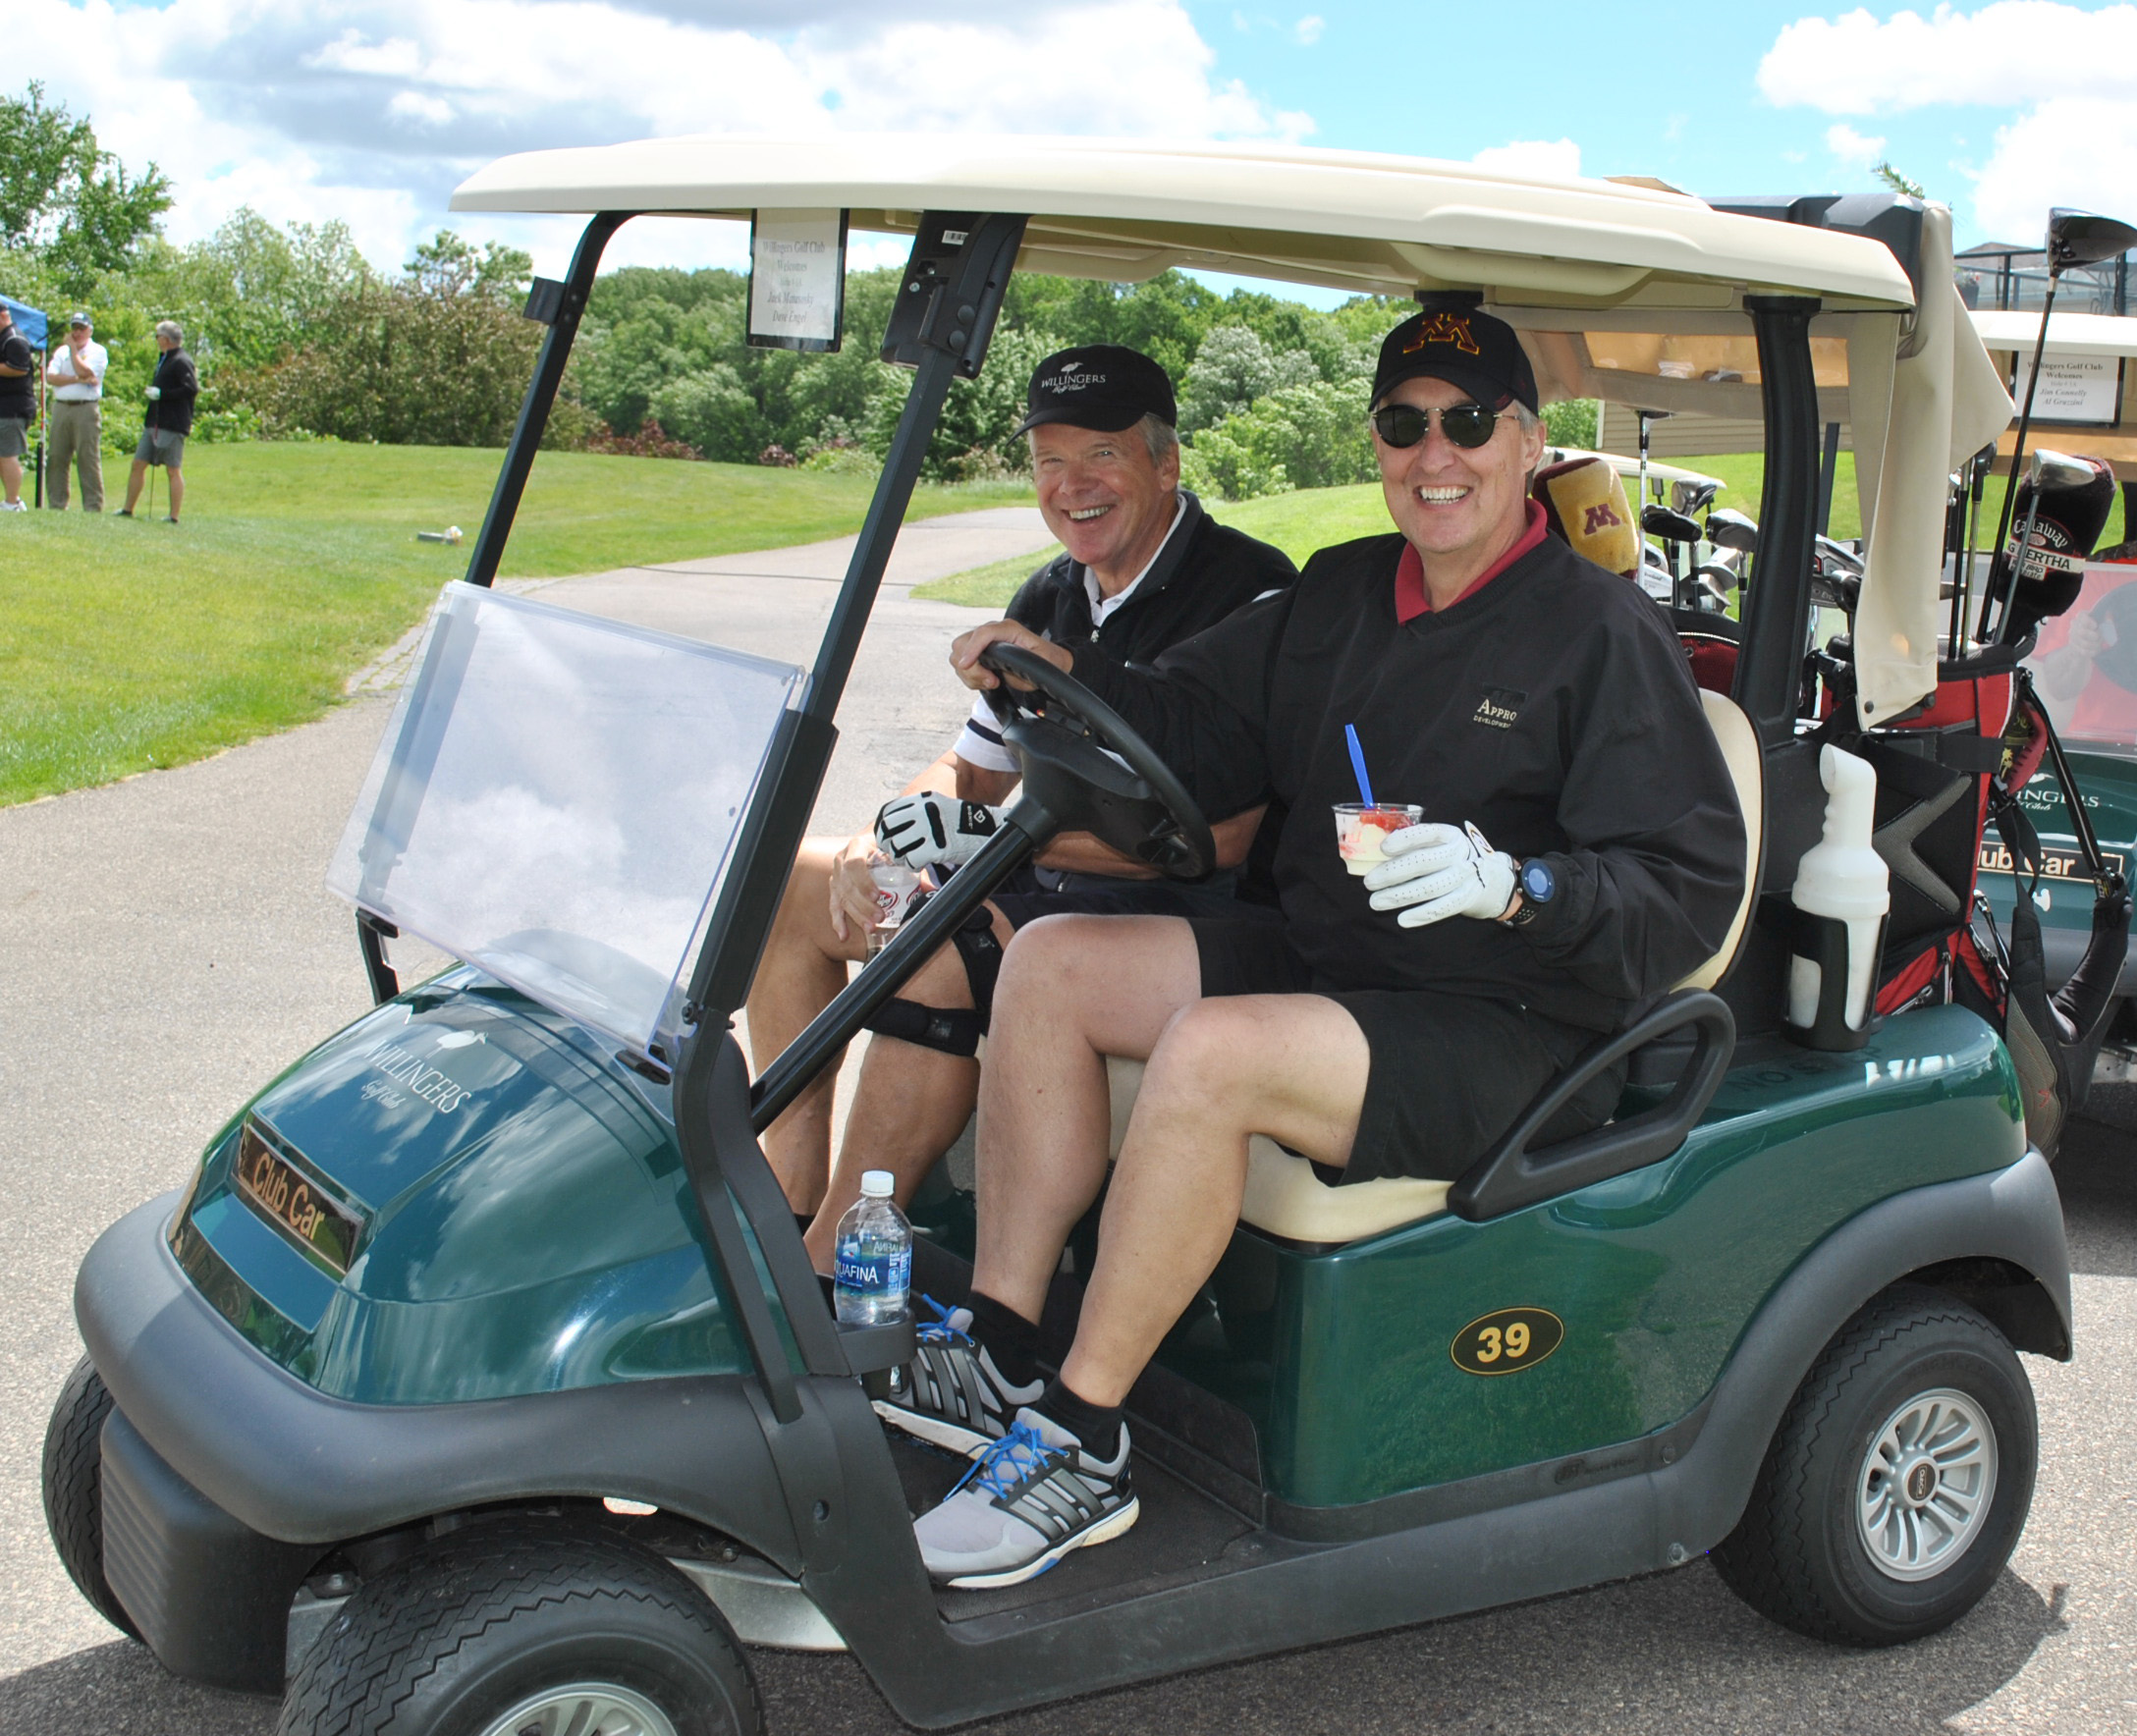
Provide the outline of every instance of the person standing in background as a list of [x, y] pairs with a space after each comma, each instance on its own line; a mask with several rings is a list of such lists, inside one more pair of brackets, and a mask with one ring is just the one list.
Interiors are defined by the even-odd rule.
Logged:
[[0, 492], [4, 492], [0, 512], [25, 512], [28, 509], [20, 499], [23, 474], [23, 459], [28, 449], [28, 430], [36, 414], [33, 380], [35, 359], [28, 342], [15, 326], [11, 310], [0, 301]]
[[67, 341], [51, 358], [44, 375], [52, 389], [47, 472], [47, 503], [52, 510], [65, 511], [69, 503], [71, 475], [79, 473], [83, 510], [94, 515], [103, 512], [100, 401], [109, 358], [105, 348], [93, 341], [91, 317], [85, 310], [73, 313]]
[[182, 349], [183, 333], [177, 322], [165, 319], [155, 326], [155, 338], [161, 354], [146, 393], [148, 402], [143, 431], [137, 444], [129, 480], [126, 505], [118, 515], [132, 516], [149, 467], [160, 464], [167, 469], [170, 511], [165, 522], [178, 523], [185, 492], [182, 466], [185, 442], [191, 430], [199, 382], [193, 361]]

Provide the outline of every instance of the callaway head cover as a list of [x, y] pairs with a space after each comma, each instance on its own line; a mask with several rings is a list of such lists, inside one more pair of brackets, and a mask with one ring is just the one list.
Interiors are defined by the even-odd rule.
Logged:
[[[2018, 562], [2018, 580], [2011, 601], [2012, 623], [2005, 639], [2021, 641], [2042, 620], [2062, 614], [2076, 599], [2083, 584], [2084, 567], [2104, 529], [2114, 501], [2115, 486], [2110, 467], [2102, 460], [2088, 457], [2059, 458], [2037, 485], [2030, 475], [2020, 480], [2012, 507], [2010, 538], [1998, 560], [1991, 594], [2001, 588], [2012, 562]], [[2018, 543], [2037, 495], [2039, 506], [2030, 546], [2020, 561]]]

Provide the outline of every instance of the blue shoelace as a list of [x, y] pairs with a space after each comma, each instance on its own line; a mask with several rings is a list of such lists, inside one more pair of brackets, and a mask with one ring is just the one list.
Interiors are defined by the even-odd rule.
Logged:
[[923, 1293], [920, 1299], [937, 1317], [934, 1321], [921, 1323], [916, 1328], [916, 1339], [918, 1343], [941, 1344], [971, 1343], [969, 1334], [949, 1325], [954, 1309], [945, 1306], [932, 1297]]
[[1019, 1485], [1046, 1468], [1046, 1458], [1053, 1450], [1033, 1426], [1020, 1422], [1014, 1424], [1009, 1433], [994, 1443], [950, 1492], [954, 1495], [976, 1479], [979, 1492], [993, 1497], [1008, 1497]]

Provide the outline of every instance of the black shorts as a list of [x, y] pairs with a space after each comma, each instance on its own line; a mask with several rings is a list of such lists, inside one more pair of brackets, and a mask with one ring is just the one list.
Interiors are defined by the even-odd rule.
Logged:
[[[1348, 1010], [1366, 1037], [1370, 1054], [1368, 1081], [1349, 1163], [1339, 1170], [1316, 1166], [1331, 1182], [1354, 1182], [1393, 1176], [1454, 1180], [1485, 1152], [1598, 1035], [1544, 1017], [1520, 1004], [1418, 991], [1342, 991], [1317, 985], [1280, 923], [1255, 920], [1193, 919], [1204, 998], [1253, 994], [1318, 994]], [[1538, 1143], [1550, 1143], [1602, 1124], [1614, 1113], [1625, 1079], [1622, 1062], [1583, 1089]]]
[[1234, 895], [1233, 874], [1218, 875], [1211, 883], [1194, 884], [1161, 880], [1142, 882], [1076, 873], [1059, 876], [1059, 885], [1048, 888], [1027, 868], [1011, 877], [990, 899], [1015, 929], [1045, 915], [1063, 913], [1106, 915], [1156, 915], [1199, 919], [1278, 922], [1281, 914], [1273, 907], [1241, 903]]

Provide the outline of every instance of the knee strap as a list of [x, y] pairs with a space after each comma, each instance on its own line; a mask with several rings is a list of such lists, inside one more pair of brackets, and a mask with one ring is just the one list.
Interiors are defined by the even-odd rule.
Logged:
[[953, 938], [964, 965], [973, 1004], [977, 1030], [984, 1034], [990, 1021], [992, 1001], [1005, 950], [993, 932], [993, 911], [983, 905], [970, 916]]
[[911, 1001], [894, 999], [886, 1003], [865, 1020], [863, 1028], [920, 1047], [959, 1057], [973, 1057], [983, 1028], [980, 1015], [973, 1010], [930, 1007]]

